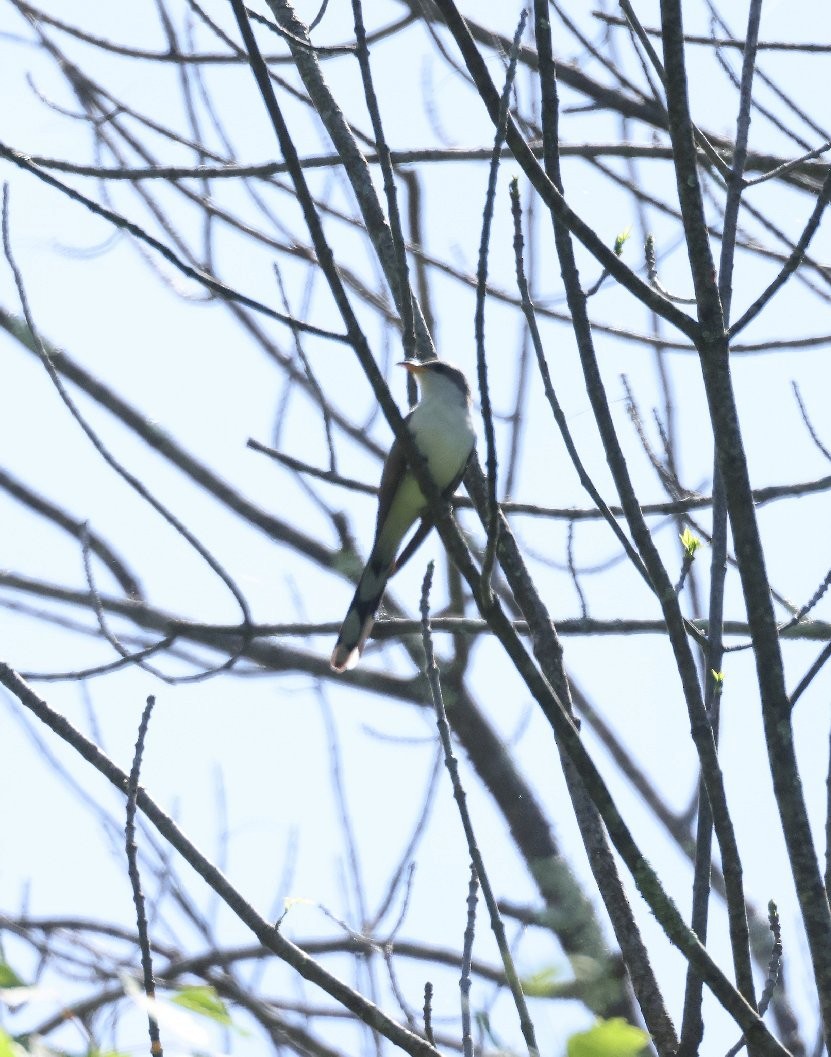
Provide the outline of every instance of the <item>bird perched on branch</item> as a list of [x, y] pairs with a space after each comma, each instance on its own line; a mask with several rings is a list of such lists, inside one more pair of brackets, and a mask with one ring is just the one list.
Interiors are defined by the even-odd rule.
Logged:
[[[357, 664], [374, 623], [388, 579], [409, 559], [430, 531], [433, 521], [427, 501], [409, 467], [402, 443], [396, 439], [385, 462], [378, 493], [378, 510], [374, 543], [338, 637], [329, 663], [335, 672], [349, 670]], [[475, 439], [471, 416], [471, 394], [466, 378], [458, 368], [442, 360], [435, 359], [427, 361], [406, 360], [401, 364], [416, 378], [422, 398], [406, 417], [405, 422], [437, 488], [446, 497], [452, 495], [463, 476]], [[410, 528], [420, 519], [420, 524], [399, 556], [397, 551]]]

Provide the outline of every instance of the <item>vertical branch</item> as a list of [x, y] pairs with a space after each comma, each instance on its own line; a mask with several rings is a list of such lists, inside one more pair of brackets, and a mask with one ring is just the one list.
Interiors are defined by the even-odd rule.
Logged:
[[407, 190], [407, 210], [409, 243], [415, 252], [414, 267], [417, 294], [428, 332], [432, 335], [434, 343], [438, 343], [437, 322], [432, 309], [429, 274], [423, 253], [425, 241], [422, 230], [422, 196], [420, 175], [417, 170], [399, 166], [395, 173], [402, 180]]
[[825, 871], [824, 878], [827, 891], [831, 891], [831, 734], [829, 734], [829, 758], [828, 769], [826, 777], [826, 809], [825, 832], [826, 845], [825, 862]]
[[423, 582], [421, 595], [422, 637], [426, 659], [425, 673], [427, 677], [446, 763], [474, 870], [479, 882], [489, 912], [491, 927], [501, 955], [506, 976], [520, 1021], [520, 1025], [530, 1057], [539, 1057], [534, 1028], [506, 936], [502, 920], [473, 828], [451, 741], [451, 732], [444, 704], [439, 670], [435, 660], [430, 622], [429, 598], [434, 568], [432, 560], [428, 565]]
[[744, 182], [744, 168], [746, 163], [751, 116], [752, 86], [755, 69], [762, 0], [751, 0], [745, 42], [733, 163], [728, 177], [723, 229], [719, 275], [719, 289], [725, 322], [729, 324], [732, 295], [732, 281], [738, 216]]
[[497, 462], [492, 410], [488, 382], [485, 349], [485, 308], [488, 266], [488, 255], [500, 155], [505, 136], [511, 93], [516, 71], [519, 46], [526, 22], [527, 12], [523, 9], [514, 37], [500, 105], [489, 172], [478, 259], [475, 319], [475, 332], [477, 355], [477, 369], [486, 444], [486, 459], [489, 515], [487, 529], [487, 543], [482, 565], [481, 588], [486, 598], [491, 590], [491, 579], [495, 561], [498, 532], [497, 481]]
[[[698, 785], [698, 810], [691, 911], [691, 927], [703, 944], [707, 941], [711, 879], [713, 816], [704, 781], [700, 779]], [[703, 982], [692, 966], [688, 965], [687, 970], [678, 1057], [691, 1057], [698, 1052], [704, 1033], [704, 1025], [702, 1017]], [[721, 647], [720, 628], [716, 628], [715, 649], [712, 642], [709, 646], [705, 677], [708, 681], [708, 712], [716, 741], [718, 736], [718, 696], [715, 696], [716, 681], [712, 674], [710, 660]], [[710, 615], [719, 607], [719, 600], [714, 598], [718, 586], [723, 590], [724, 572], [711, 577]], [[712, 565], [716, 564], [715, 551], [719, 545], [714, 532], [713, 543], [714, 551]]]
[[[783, 953], [783, 947], [781, 937], [781, 927], [776, 904], [771, 900], [768, 904], [768, 918], [769, 926], [773, 939], [773, 946], [769, 957], [766, 977], [759, 1003], [760, 1015], [765, 1013], [773, 997], [780, 979], [781, 964]], [[735, 1057], [746, 1044], [746, 1039], [743, 1037], [729, 1049], [724, 1057]]]
[[145, 903], [140, 880], [135, 839], [135, 824], [140, 772], [146, 735], [155, 700], [154, 696], [149, 696], [141, 718], [133, 761], [127, 786], [125, 841], [128, 869], [135, 907], [143, 975], [144, 992], [151, 1004], [148, 1014], [148, 1028], [151, 1057], [163, 1057], [158, 1023], [152, 1011], [152, 1005], [155, 1001], [155, 985], [145, 909]]
[[588, 474], [576, 448], [565, 414], [556, 395], [541, 338], [525, 272], [523, 255], [522, 218], [518, 182], [515, 177], [509, 185], [514, 225], [514, 247], [516, 278], [523, 311], [537, 360], [546, 398], [580, 482], [601, 513], [635, 568], [652, 589], [652, 584], [642, 560], [605, 502]]
[[434, 990], [431, 981], [426, 981], [424, 987], [423, 1017], [424, 1021], [424, 1035], [431, 1046], [435, 1047], [435, 1039], [432, 1026], [432, 1003]]
[[[826, 1037], [831, 1037], [831, 915], [811, 832], [795, 750], [779, 640], [732, 384], [724, 319], [708, 238], [697, 168], [688, 97], [680, 0], [662, 0], [661, 6], [670, 135], [672, 141], [678, 192], [701, 325], [699, 352], [708, 403], [754, 649], [769, 762], [787, 850], [809, 944]], [[752, 979], [745, 979], [741, 989], [751, 1002]], [[718, 807], [713, 803], [713, 812], [718, 826]]]
[[[577, 813], [595, 874], [614, 919], [616, 932], [638, 969], [633, 979], [646, 982], [651, 997], [645, 1008], [657, 1011], [649, 1026], [657, 1036], [674, 1042], [675, 1034], [660, 995], [599, 817], [588, 801], [588, 794], [571, 769], [567, 770], [572, 798], [581, 803]], [[367, 230], [386, 274], [390, 275], [389, 231], [385, 226], [366, 165], [324, 79], [312, 50], [289, 41], [297, 68], [335, 144], [356, 195]], [[506, 521], [500, 516], [500, 561], [522, 610], [534, 629], [534, 652], [556, 692], [568, 701], [568, 684], [561, 662], [562, 651], [549, 615], [532, 582]], [[509, 639], [508, 653], [526, 680], [548, 701], [550, 695], [518, 641], [505, 623], [497, 605], [492, 605], [486, 614]], [[475, 593], [480, 579], [455, 535], [450, 534], [443, 518], [436, 518], [443, 540]], [[536, 863], [535, 878], [547, 900], [558, 898], [560, 866], [555, 858], [547, 854]], [[485, 525], [489, 515], [485, 482], [477, 465], [471, 466], [465, 480]], [[278, 21], [294, 35], [304, 40], [305, 29], [295, 16], [288, 0], [267, 0]], [[289, 142], [288, 167], [296, 186], [302, 189], [305, 183], [292, 146]], [[400, 428], [400, 422], [383, 401], [389, 397], [385, 389], [378, 394], [390, 422]], [[724, 990], [725, 981], [717, 974], [721, 1000], [730, 1003], [733, 997]], [[364, 365], [368, 376], [375, 386], [374, 363]], [[600, 941], [596, 956], [607, 959], [608, 955]], [[679, 924], [674, 908], [665, 908], [675, 925]], [[402, 441], [410, 440], [407, 432], [395, 430]], [[363, 364], [364, 346], [356, 346]], [[613, 253], [612, 271], [620, 264]], [[549, 720], [557, 731], [557, 721], [549, 714]], [[576, 933], [583, 934], [582, 919]], [[684, 327], [688, 322], [684, 316], [680, 321]], [[417, 340], [420, 333], [416, 316]]]
[[[731, 938], [737, 983], [741, 993], [751, 1005], [755, 1003], [740, 859], [711, 728], [706, 713], [694, 661], [678, 600], [640, 510], [611, 416], [594, 348], [591, 327], [569, 232], [554, 216], [554, 236], [587, 389], [606, 454], [634, 540], [641, 554], [662, 607], [691, 723], [691, 729], [716, 822], [716, 829], [724, 863]], [[545, 170], [562, 195], [558, 142], [559, 106], [547, 5], [543, 0], [535, 0], [537, 47], [539, 57]], [[690, 131], [690, 149], [694, 160], [695, 152]]]
[[[349, 299], [302, 168], [297, 151], [275, 94], [268, 70], [254, 36], [243, 0], [230, 0], [249, 58], [252, 71], [281, 150], [310, 235], [317, 259], [339, 312], [346, 326], [349, 340], [387, 419], [403, 446], [425, 495], [438, 503], [435, 485], [420, 465], [417, 449], [379, 370]], [[389, 231], [369, 180], [368, 188], [360, 185], [366, 201], [362, 204], [370, 211], [376, 235], [386, 253], [382, 254], [377, 245], [379, 256], [395, 295], [397, 289], [395, 281], [394, 251], [389, 242]], [[416, 321], [418, 342], [423, 336], [431, 353], [432, 347], [419, 312]], [[346, 137], [352, 155], [358, 152], [354, 140], [349, 133]], [[285, 0], [268, 0], [273, 7]], [[377, 230], [379, 225], [387, 237], [382, 237]], [[299, 47], [299, 52], [308, 56], [309, 52]], [[357, 153], [364, 168], [367, 164]], [[289, 4], [285, 4], [287, 11], [292, 14]], [[338, 132], [343, 133], [343, 129], [338, 125]]]
[[[582, 835], [597, 883], [609, 913], [642, 1014], [660, 1052], [673, 1053], [677, 1046], [676, 1033], [651, 966], [649, 958], [627, 900], [620, 887], [620, 881], [600, 824], [582, 785], [575, 775], [573, 765], [564, 760], [564, 768]], [[509, 183], [514, 229], [514, 248], [517, 283], [524, 313], [547, 399], [567, 450], [583, 486], [601, 511], [632, 562], [651, 587], [649, 576], [639, 556], [603, 500], [585, 469], [578, 453], [552, 383], [526, 278], [523, 259], [522, 214], [517, 178]], [[544, 644], [543, 648], [550, 668], [556, 661]], [[568, 694], [569, 685], [564, 672], [560, 679]]]
[[[751, 0], [746, 37], [739, 103], [736, 140], [731, 171], [728, 177], [719, 274], [719, 291], [725, 323], [729, 322], [732, 293], [732, 281], [738, 216], [744, 179], [751, 111], [752, 91], [761, 14], [761, 0]], [[712, 673], [721, 672], [723, 654], [724, 587], [727, 569], [727, 512], [725, 492], [717, 453], [714, 452], [712, 529], [708, 623], [708, 642], [705, 666], [705, 702], [716, 742], [718, 742], [721, 684]], [[691, 925], [703, 943], [707, 941], [713, 818], [704, 783], [700, 781]], [[680, 1057], [698, 1052], [704, 1028], [701, 1012], [703, 997], [703, 983], [688, 966], [681, 1036]]]
[[[390, 227], [378, 200], [366, 160], [360, 152], [353, 133], [324, 79], [315, 50], [308, 38], [307, 29], [297, 17], [289, 0], [266, 0], [275, 19], [289, 34], [286, 39], [296, 67], [345, 168], [363, 219], [399, 312], [404, 319], [405, 307], [399, 301], [401, 273]], [[431, 358], [436, 354], [418, 302], [408, 292], [412, 305], [416, 347], [419, 358]], [[290, 170], [293, 181], [297, 183], [297, 173]], [[231, 0], [236, 14], [238, 0]], [[302, 175], [298, 164], [297, 171]]]
[[[526, 425], [525, 411], [527, 402], [528, 386], [531, 373], [531, 363], [532, 345], [529, 330], [527, 326], [521, 328], [513, 410], [509, 417], [510, 438], [504, 487], [504, 494], [510, 498], [514, 495]], [[535, 281], [536, 267], [535, 244], [535, 215], [534, 206], [537, 199], [533, 195], [529, 198], [525, 213], [525, 241], [527, 246], [526, 257], [528, 261], [529, 285], [533, 289]]]
[[[566, 768], [569, 787], [594, 873], [615, 923], [616, 934], [637, 970], [632, 979], [645, 986], [652, 1033], [665, 1040], [667, 1053], [673, 1047], [675, 1035], [629, 905], [602, 824], [573, 768]], [[534, 653], [546, 676], [541, 680], [529, 658], [502, 619], [498, 605], [491, 605], [484, 614], [501, 637], [512, 659], [545, 709], [550, 703], [549, 684], [562, 701], [569, 701], [568, 683], [562, 665], [562, 649], [548, 613], [535, 588], [506, 521], [500, 516], [500, 561], [524, 615], [533, 628]], [[289, 41], [298, 71], [335, 144], [357, 198], [366, 227], [383, 268], [389, 277], [389, 237], [364, 161], [322, 75], [313, 50]], [[509, 116], [507, 128], [512, 149], [524, 154], [523, 167], [530, 167], [532, 181], [551, 207], [562, 212], [597, 253], [608, 258], [610, 271], [674, 319], [686, 334], [693, 322], [635, 277], [568, 208], [543, 174]], [[463, 548], [442, 517], [436, 519], [443, 539], [475, 593], [479, 580]], [[485, 483], [474, 460], [465, 480], [484, 524], [489, 515]], [[547, 856], [534, 872], [541, 889], [549, 899], [558, 889], [559, 864]], [[303, 41], [306, 28], [295, 18], [289, 0], [267, 0], [280, 23]], [[740, 1018], [746, 1015], [746, 1006], [741, 1005], [697, 946], [694, 956], [708, 961], [709, 977], [723, 1002], [730, 1004]], [[477, 78], [487, 86], [488, 99], [494, 98], [493, 120], [497, 119], [498, 97], [474, 44], [467, 37], [465, 58], [477, 62]], [[384, 401], [388, 395], [383, 389], [378, 396], [401, 441], [410, 439]], [[560, 751], [567, 757], [577, 752], [583, 766], [588, 766], [580, 744], [567, 741]], [[296, 187], [303, 186], [295, 151], [286, 158]], [[663, 917], [675, 934], [680, 923], [675, 908], [666, 904]], [[549, 708], [546, 714], [560, 738], [567, 729]], [[465, 31], [459, 15], [453, 7], [453, 35]], [[650, 876], [648, 897], [652, 906], [658, 897]], [[604, 799], [602, 816], [607, 819], [614, 806]], [[364, 367], [374, 385], [373, 363]], [[637, 856], [636, 876], [643, 865], [642, 857]], [[443, 10], [450, 9], [446, 0], [439, 0]], [[682, 944], [690, 939], [682, 928]], [[363, 361], [364, 350], [357, 346]]]
[[471, 864], [467, 901], [467, 918], [463, 944], [462, 965], [460, 983], [463, 1057], [474, 1057], [470, 1003], [471, 973], [473, 944], [475, 936], [475, 920], [479, 882], [475, 866]]
[[402, 341], [406, 359], [414, 358], [416, 350], [415, 325], [412, 293], [410, 284], [405, 242], [402, 229], [390, 152], [383, 129], [379, 107], [372, 79], [363, 17], [361, 0], [352, 0], [352, 5], [357, 47], [357, 56], [364, 88], [364, 93], [370, 117], [383, 176], [397, 277], [393, 293], [402, 317], [403, 329]]
[[[639, 889], [670, 939], [705, 975], [708, 985], [721, 1004], [727, 1009], [761, 1053], [773, 1057], [786, 1057], [787, 1052], [770, 1033], [758, 1014], [730, 982], [685, 923], [676, 905], [663, 889], [659, 877], [640, 851], [597, 767], [582, 742], [572, 717], [532, 661], [495, 596], [487, 615], [491, 626], [554, 730], [567, 765], [565, 772], [592, 867], [617, 931], [621, 924], [620, 897], [630, 913], [622, 922], [631, 927], [636, 943], [642, 943], [620, 884], [615, 860], [609, 853], [600, 819]], [[656, 1026], [666, 1043], [674, 1033], [657, 988], [647, 958], [638, 962], [638, 967], [647, 973], [652, 999], [657, 1005], [648, 1005], [645, 1011], [661, 1010], [662, 1018]], [[428, 675], [433, 693], [441, 691], [429, 633], [429, 612], [423, 596], [423, 624], [427, 630]], [[464, 573], [472, 584], [476, 575], [469, 562]], [[452, 754], [447, 764], [451, 773], [459, 767]], [[446, 715], [440, 728], [449, 740]], [[675, 1046], [665, 1045], [662, 1051], [668, 1055], [675, 1052]], [[479, 868], [472, 843], [468, 843], [471, 856]], [[623, 941], [630, 947], [633, 937], [625, 934]], [[587, 833], [585, 812], [593, 829]], [[575, 777], [580, 779], [576, 789], [582, 796], [575, 795]], [[633, 984], [638, 987], [641, 978], [633, 976]], [[488, 889], [480, 875], [486, 899]]]
[[[318, 260], [346, 322], [350, 339], [387, 417], [402, 442], [412, 444], [374, 362], [341, 285], [297, 156], [241, 4], [234, 0], [234, 10], [252, 60], [252, 66], [268, 110], [312, 238]], [[297, 67], [335, 145], [357, 197], [367, 232], [393, 290], [390, 239], [365, 161], [323, 77], [312, 48], [289, 40]], [[536, 625], [547, 646], [554, 636], [550, 620], [536, 595], [506, 522], [500, 519], [501, 544], [511, 566], [509, 574], [515, 584], [521, 583], [527, 611], [533, 606]], [[561, 898], [563, 868], [552, 844], [538, 839], [542, 830], [535, 824], [529, 829], [525, 852], [533, 845], [536, 881], [548, 902]], [[474, 591], [480, 575], [474, 571], [457, 532], [452, 537], [445, 531], [442, 538]], [[505, 805], [504, 782], [514, 772], [495, 737], [491, 740], [500, 766], [490, 768], [490, 784]], [[270, 7], [282, 25], [303, 42], [306, 29], [297, 21], [288, 0], [269, 0]], [[596, 935], [598, 956], [606, 954], [587, 903], [586, 918], [568, 928], [578, 946]], [[485, 727], [470, 721], [467, 743], [470, 747], [475, 727], [477, 739]], [[510, 818], [526, 815], [526, 801], [521, 810], [507, 809]], [[429, 477], [419, 482], [428, 497], [432, 497]], [[420, 316], [415, 305], [417, 342], [421, 342]], [[482, 476], [471, 470], [467, 478], [477, 487]], [[551, 659], [560, 651], [555, 638], [554, 647], [544, 650]], [[420, 466], [414, 452], [408, 450], [416, 474]], [[442, 517], [437, 519], [440, 531], [446, 527]], [[616, 875], [613, 865], [604, 875]], [[487, 503], [478, 502], [479, 514]], [[522, 824], [514, 832], [527, 831]], [[421, 355], [427, 351], [419, 345]]]

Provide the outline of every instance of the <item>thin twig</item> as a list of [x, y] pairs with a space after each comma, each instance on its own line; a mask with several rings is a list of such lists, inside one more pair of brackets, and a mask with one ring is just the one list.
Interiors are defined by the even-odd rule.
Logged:
[[424, 1019], [424, 1032], [425, 1036], [432, 1046], [436, 1045], [432, 1025], [432, 1010], [433, 986], [430, 981], [426, 981], [424, 987], [423, 1017]]
[[429, 598], [434, 568], [434, 562], [428, 564], [422, 586], [420, 609], [422, 617], [422, 640], [425, 652], [425, 672], [429, 685], [440, 737], [444, 750], [445, 762], [451, 781], [470, 856], [489, 912], [492, 930], [500, 951], [506, 976], [520, 1020], [520, 1026], [528, 1049], [529, 1057], [539, 1057], [534, 1028], [506, 937], [501, 917], [474, 831], [459, 773], [458, 763], [453, 751], [450, 728], [444, 704], [439, 671], [434, 655], [430, 624]]
[[485, 305], [490, 237], [493, 217], [500, 152], [505, 137], [512, 89], [516, 71], [519, 47], [528, 14], [523, 8], [514, 36], [503, 89], [500, 99], [499, 117], [496, 124], [493, 153], [490, 163], [483, 216], [478, 258], [475, 318], [475, 333], [477, 356], [477, 370], [482, 416], [486, 445], [486, 465], [489, 514], [487, 529], [487, 542], [482, 564], [481, 590], [487, 598], [492, 590], [491, 583], [496, 556], [498, 532], [497, 483], [497, 456], [485, 350]]
[[[595, 507], [551, 507], [539, 504], [508, 500], [504, 500], [498, 505], [503, 513], [570, 521], [583, 521], [624, 517], [624, 510], [618, 505]], [[323, 470], [293, 456], [280, 452], [253, 439], [249, 439], [247, 446], [270, 457], [294, 470], [351, 490], [373, 496], [377, 494], [378, 486]], [[823, 492], [831, 490], [831, 475], [808, 481], [762, 487], [753, 490], [754, 503], [758, 507], [773, 501]], [[713, 502], [713, 496], [693, 494], [668, 501], [641, 504], [641, 511], [646, 516], [670, 516], [710, 507]], [[473, 502], [465, 496], [455, 496], [452, 501], [454, 507], [472, 508]]]
[[[139, 787], [136, 796], [137, 805], [171, 847], [176, 850], [220, 897], [234, 914], [249, 928], [263, 945], [291, 966], [306, 979], [320, 987], [338, 1002], [413, 1057], [439, 1057], [437, 1051], [424, 1040], [408, 1031], [361, 995], [328, 972], [311, 957], [284, 937], [274, 925], [265, 920], [202, 853], [185, 836], [173, 820], [160, 809], [143, 788]], [[78, 731], [68, 720], [35, 694], [11, 667], [0, 661], [0, 681], [19, 701], [122, 793], [126, 793], [130, 779], [98, 747]]]
[[739, 94], [739, 107], [736, 126], [735, 146], [732, 165], [727, 178], [727, 190], [724, 209], [723, 233], [719, 266], [719, 288], [725, 324], [729, 324], [732, 295], [732, 281], [738, 218], [743, 188], [751, 117], [752, 87], [755, 68], [762, 5], [761, 0], [750, 0], [746, 37]]
[[479, 885], [476, 867], [471, 863], [467, 902], [467, 916], [463, 942], [462, 967], [459, 983], [461, 999], [461, 1020], [463, 1051], [464, 1057], [473, 1057], [474, 1053], [470, 999], [472, 954], [475, 935], [475, 922], [478, 890]]
[[0, 467], [0, 487], [30, 509], [57, 525], [76, 539], [85, 533], [88, 549], [99, 558], [112, 574], [127, 596], [140, 601], [144, 596], [137, 576], [132, 572], [104, 539], [89, 529], [85, 522], [73, 516], [46, 497], [37, 493], [26, 483], [18, 479], [4, 469]]
[[[295, 350], [313, 395], [315, 404], [320, 410], [322, 416], [329, 459], [330, 472], [334, 474], [337, 470], [336, 454], [333, 433], [332, 415], [322, 389], [304, 349], [300, 329], [291, 324], [291, 328], [295, 346]], [[275, 261], [274, 266], [274, 272], [283, 306], [286, 314], [290, 319], [294, 318], [290, 312], [288, 298], [281, 270]]]
[[749, 306], [741, 317], [730, 328], [728, 334], [730, 339], [743, 330], [766, 306], [802, 263], [807, 249], [819, 227], [820, 221], [831, 196], [831, 167], [829, 167], [814, 208], [792, 252], [777, 276], [754, 302]]
[[366, 33], [364, 25], [361, 0], [352, 0], [352, 6], [356, 38], [356, 52], [361, 73], [365, 97], [376, 142], [382, 172], [393, 245], [398, 282], [394, 294], [402, 319], [402, 342], [406, 359], [414, 358], [416, 350], [416, 334], [412, 292], [410, 284], [408, 264], [390, 152], [383, 129], [379, 106], [372, 79]]
[[[70, 414], [87, 437], [100, 457], [189, 544], [226, 586], [239, 605], [244, 624], [250, 623], [251, 615], [247, 602], [241, 590], [217, 559], [175, 515], [151, 493], [145, 485], [113, 456], [84, 417], [65, 386], [51, 358], [46, 345], [41, 341], [33, 319], [22, 277], [13, 257], [9, 231], [9, 184], [3, 184], [2, 236], [5, 255], [13, 274], [25, 320], [36, 349], [53, 385]], [[196, 676], [184, 676], [183, 680], [196, 679], [215, 674], [234, 665], [238, 652], [217, 668]]]
[[[753, 632], [754, 654], [765, 736], [778, 809], [801, 914], [805, 926], [825, 1033], [831, 1036], [831, 914], [824, 891], [795, 752], [782, 658], [759, 527], [751, 496], [749, 473], [730, 370], [728, 338], [754, 317], [790, 274], [787, 267], [761, 298], [726, 335], [693, 145], [680, 0], [662, 0], [662, 19], [668, 80], [667, 88], [670, 131], [676, 158], [676, 178], [700, 320], [700, 361], [716, 449], [740, 571], [743, 594]], [[724, 875], [735, 884], [729, 904], [732, 946], [742, 993], [750, 1005], [755, 1002], [752, 972], [746, 953], [747, 933], [738, 848], [723, 844], [722, 858], [729, 853], [733, 866]], [[797, 266], [831, 191], [831, 170], [816, 210], [796, 249], [790, 271]], [[717, 804], [708, 785], [717, 833], [724, 805]], [[721, 823], [729, 826], [729, 817], [724, 815]]]
[[295, 529], [285, 521], [258, 507], [239, 493], [208, 465], [185, 450], [174, 439], [134, 406], [46, 339], [33, 333], [26, 323], [0, 308], [0, 326], [15, 337], [24, 348], [40, 358], [41, 345], [46, 350], [49, 360], [60, 375], [73, 383], [139, 437], [149, 449], [155, 451], [230, 510], [274, 540], [280, 541], [324, 566], [331, 565], [332, 552], [317, 540]]
[[[653, 46], [637, 17], [629, 0], [619, 0], [619, 4], [629, 25], [643, 47], [664, 86], [666, 87], [666, 74], [664, 67]], [[696, 126], [692, 126], [697, 143], [720, 174], [726, 179], [729, 171], [725, 162], [710, 142], [707, 136]]]
[[653, 234], [648, 234], [644, 241], [644, 254], [648, 277], [651, 285], [666, 298], [674, 303], [694, 305], [696, 301], [695, 297], [685, 297], [670, 293], [661, 283], [658, 275], [656, 259], [654, 238]]
[[348, 335], [336, 333], [299, 320], [294, 320], [258, 301], [229, 287], [212, 276], [189, 265], [181, 259], [169, 248], [132, 221], [97, 203], [40, 169], [24, 154], [0, 142], [0, 155], [85, 207], [91, 212], [103, 218], [116, 227], [125, 231], [150, 246], [185, 275], [199, 283], [223, 299], [234, 301], [255, 311], [287, 325], [295, 326], [305, 332], [340, 343], [349, 343]]
[[648, 574], [639, 555], [615, 519], [587, 472], [574, 443], [568, 423], [554, 389], [524, 271], [521, 214], [518, 181], [513, 179], [510, 185], [510, 191], [514, 224], [514, 247], [517, 284], [521, 299], [521, 304], [528, 326], [547, 400], [569, 455], [582, 485], [596, 505], [598, 516], [604, 517], [632, 563], [645, 581], [652, 587]]
[[831, 462], [831, 452], [822, 442], [809, 416], [798, 385], [796, 381], [792, 381], [792, 386], [795, 398], [797, 402], [803, 422], [812, 440], [817, 448], [828, 461]]
[[[766, 978], [759, 1004], [760, 1015], [765, 1013], [774, 994], [779, 978], [783, 953], [783, 947], [781, 937], [781, 925], [776, 904], [771, 900], [768, 905], [768, 914], [770, 930], [773, 936], [773, 945], [769, 960]], [[727, 1051], [725, 1057], [735, 1057], [747, 1043], [743, 1037]]]
[[827, 152], [831, 147], [831, 141], [826, 141], [820, 147], [810, 150], [798, 158], [785, 162], [755, 178], [745, 180], [745, 187], [750, 188], [771, 179], [777, 178], [797, 168], [807, 161], [818, 157]]
[[[764, 41], [757, 44], [758, 50], [792, 52], [797, 54], [808, 53], [819, 53], [824, 54], [831, 51], [831, 45], [813, 42]], [[709, 48], [729, 48], [743, 51], [747, 45], [745, 40], [730, 38], [720, 38], [715, 40], [709, 36], [685, 33], [683, 37], [684, 42], [697, 45], [703, 45]], [[627, 19], [603, 11], [596, 10], [591, 12], [593, 17], [612, 26], [624, 27], [628, 25]], [[644, 32], [650, 36], [660, 39], [662, 35], [661, 28], [644, 27]]]
[[567, 545], [567, 563], [572, 582], [578, 597], [580, 605], [581, 617], [584, 620], [588, 619], [588, 608], [584, 592], [580, 583], [578, 573], [574, 561], [574, 522], [569, 522], [568, 526]]
[[[693, 340], [698, 333], [698, 323], [666, 300], [636, 275], [566, 203], [561, 193], [539, 164], [513, 119], [508, 117], [506, 140], [517, 161], [550, 211], [595, 257], [623, 287]], [[469, 23], [463, 20], [452, 0], [435, 0], [462, 53], [468, 69], [474, 79], [477, 89], [493, 123], [499, 120], [499, 96], [486, 65], [473, 40]]]
[[799, 682], [790, 696], [790, 706], [792, 710], [799, 699], [819, 672], [820, 672], [831, 656], [831, 642], [829, 642], [820, 652], [803, 677]]
[[153, 1012], [156, 993], [152, 959], [145, 910], [145, 901], [141, 886], [135, 837], [135, 822], [140, 772], [149, 721], [156, 699], [151, 695], [147, 699], [140, 723], [133, 761], [127, 786], [126, 825], [125, 829], [128, 870], [136, 911], [137, 929], [142, 963], [144, 992], [150, 1003], [148, 1011], [148, 1028], [151, 1057], [163, 1057], [158, 1023]]

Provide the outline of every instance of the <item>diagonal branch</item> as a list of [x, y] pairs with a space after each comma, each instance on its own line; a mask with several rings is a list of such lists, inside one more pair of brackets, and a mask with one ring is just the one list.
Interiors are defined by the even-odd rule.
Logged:
[[[319, 987], [363, 1021], [413, 1057], [440, 1057], [435, 1048], [397, 1023], [357, 992], [329, 973], [318, 963], [281, 935], [278, 927], [266, 921], [242, 895], [182, 832], [176, 824], [151, 798], [143, 788], [138, 788], [136, 796], [137, 805], [158, 831], [251, 931], [263, 945], [292, 967], [305, 979]], [[5, 663], [0, 662], [0, 683], [42, 722], [71, 747], [118, 790], [126, 794], [130, 777], [118, 768], [96, 745], [81, 734], [66, 718], [55, 711], [43, 700]]]

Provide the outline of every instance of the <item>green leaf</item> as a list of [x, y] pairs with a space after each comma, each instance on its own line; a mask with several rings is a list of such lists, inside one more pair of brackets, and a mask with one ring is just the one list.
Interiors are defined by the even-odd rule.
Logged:
[[25, 1034], [15, 1037], [0, 1029], [0, 1057], [31, 1057], [36, 1054], [40, 1057], [53, 1057], [55, 1051], [49, 1050], [38, 1036], [29, 1036]]
[[11, 988], [27, 986], [7, 963], [0, 961], [0, 988]]
[[614, 247], [614, 253], [620, 258], [625, 244], [631, 236], [632, 232], [632, 226], [630, 225], [616, 236]]
[[686, 527], [683, 533], [679, 537], [685, 550], [690, 558], [694, 558], [696, 552], [701, 545], [701, 540], [690, 531], [689, 527]]
[[622, 1018], [613, 1018], [609, 1020], [598, 1020], [594, 1027], [585, 1032], [578, 1033], [570, 1037], [567, 1044], [567, 1057], [634, 1057], [647, 1047], [650, 1037], [645, 1031], [631, 1025]]
[[213, 987], [207, 986], [194, 986], [181, 989], [172, 999], [173, 1003], [223, 1025], [230, 1026], [232, 1021], [226, 1006]]
[[522, 990], [525, 996], [539, 998], [556, 997], [558, 992], [558, 985], [562, 980], [562, 973], [558, 971], [556, 967], [546, 967], [528, 976], [522, 978], [521, 983]]

